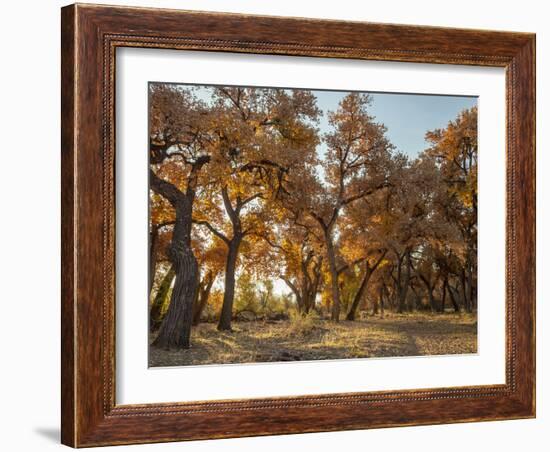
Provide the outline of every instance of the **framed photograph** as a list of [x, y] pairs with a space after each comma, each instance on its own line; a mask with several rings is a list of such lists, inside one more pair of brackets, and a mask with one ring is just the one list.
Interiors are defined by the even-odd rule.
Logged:
[[535, 417], [535, 38], [534, 34], [75, 4], [62, 8], [62, 443], [78, 447], [524, 418]]

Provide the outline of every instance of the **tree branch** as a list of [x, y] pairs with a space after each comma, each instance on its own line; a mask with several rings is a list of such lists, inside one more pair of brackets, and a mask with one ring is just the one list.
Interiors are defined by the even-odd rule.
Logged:
[[391, 186], [392, 185], [387, 182], [385, 182], [375, 187], [355, 195], [349, 196], [349, 197], [342, 200], [341, 204], [344, 205], [350, 204], [350, 203], [362, 198], [370, 195], [381, 189]]
[[161, 229], [168, 226], [172, 226], [175, 225], [175, 221], [171, 220], [173, 221], [167, 221], [156, 224], [153, 223], [152, 226], [155, 229]]
[[286, 251], [283, 246], [280, 245], [271, 241], [268, 237], [262, 234], [254, 233], [250, 235], [252, 235], [262, 239], [268, 243], [272, 248], [276, 248], [281, 250], [282, 251]]
[[229, 196], [227, 189], [227, 186], [224, 186], [221, 191], [222, 191], [222, 196], [224, 205], [227, 212], [234, 226], [235, 224], [236, 226], [238, 219], [238, 217], [235, 210], [232, 205]]
[[298, 289], [289, 279], [284, 276], [280, 276], [280, 277], [288, 286], [294, 293], [297, 298], [301, 300], [301, 296], [300, 293]]
[[383, 249], [382, 252], [382, 253], [378, 259], [371, 268], [369, 265], [367, 260], [367, 265], [369, 268], [371, 273], [375, 271], [380, 264], [384, 258], [387, 252], [387, 249]]
[[156, 193], [162, 196], [170, 202], [174, 206], [179, 202], [185, 199], [183, 194], [176, 186], [169, 182], [165, 180], [158, 177], [154, 171], [150, 168], [149, 174], [150, 188]]
[[361, 257], [348, 264], [348, 262], [337, 269], [337, 274], [340, 275], [341, 273], [365, 260], [367, 258], [365, 257]]
[[208, 221], [204, 220], [195, 220], [194, 218], [193, 223], [195, 224], [205, 226], [215, 235], [223, 241], [228, 245], [229, 245], [230, 241], [230, 239], [225, 235], [212, 226]]
[[324, 219], [315, 212], [312, 210], [308, 210], [308, 212], [312, 218], [313, 217], [316, 220], [323, 229], [324, 230], [326, 230], [328, 226], [325, 223]]
[[259, 198], [263, 198], [263, 194], [260, 192], [246, 198], [238, 203], [240, 208], [244, 207], [247, 204], [255, 199]]

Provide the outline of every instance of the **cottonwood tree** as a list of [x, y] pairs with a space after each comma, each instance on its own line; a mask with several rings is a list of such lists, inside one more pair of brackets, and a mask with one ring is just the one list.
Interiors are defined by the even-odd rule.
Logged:
[[437, 185], [437, 172], [435, 167], [428, 161], [417, 159], [411, 162], [404, 154], [396, 154], [392, 160], [392, 185], [383, 194], [381, 202], [382, 209], [380, 214], [383, 230], [379, 237], [389, 251], [389, 256], [392, 260], [392, 271], [390, 275], [394, 286], [393, 295], [396, 300], [397, 309], [399, 313], [404, 312], [407, 307], [407, 300], [414, 276], [414, 264], [415, 252], [421, 247], [424, 240], [432, 234], [434, 225], [432, 207], [433, 190]]
[[419, 251], [417, 264], [413, 265], [415, 274], [416, 274], [425, 286], [428, 297], [430, 309], [435, 312], [443, 309], [438, 308], [434, 293], [436, 287], [441, 276], [441, 269], [437, 264], [437, 250], [430, 246], [425, 246]]
[[174, 217], [174, 224], [171, 241], [167, 253], [175, 272], [175, 280], [168, 310], [153, 345], [164, 347], [188, 347], [192, 320], [192, 311], [197, 286], [199, 267], [191, 246], [192, 216], [193, 208], [203, 166], [210, 162], [209, 145], [209, 123], [206, 105], [195, 97], [191, 91], [177, 86], [151, 83], [149, 92], [150, 110], [149, 139], [149, 184], [152, 191], [161, 196], [170, 204]]
[[301, 315], [307, 315], [315, 306], [317, 295], [322, 283], [323, 243], [311, 228], [296, 221], [292, 218], [287, 218], [285, 223], [278, 231], [278, 235], [283, 237], [278, 244], [268, 240], [278, 253], [278, 257], [283, 261], [279, 276], [291, 290], [295, 297], [297, 310]]
[[[255, 282], [281, 277], [292, 291], [299, 312], [309, 313], [319, 295], [330, 308], [330, 319], [338, 321], [344, 308], [347, 320], [353, 320], [367, 297], [380, 312], [389, 307], [401, 312], [410, 304], [417, 306], [427, 298], [432, 310], [443, 310], [448, 299], [455, 309], [475, 310], [477, 261], [477, 109], [466, 110], [444, 129], [427, 132], [430, 148], [413, 161], [395, 152], [385, 135], [386, 129], [369, 114], [372, 97], [354, 92], [344, 97], [335, 111], [328, 113], [330, 131], [321, 137], [315, 125], [320, 114], [315, 97], [309, 90], [264, 89], [231, 87], [194, 89], [153, 83], [150, 88], [150, 275], [151, 317], [159, 331], [154, 345], [169, 347], [188, 347], [191, 326], [215, 308], [219, 310], [218, 330], [230, 330], [234, 309], [236, 279], [244, 277], [242, 284], [254, 285], [254, 295], [265, 307], [274, 296], [268, 283], [261, 291]], [[223, 294], [215, 281], [223, 276]]]
[[381, 203], [384, 199], [380, 191], [372, 196], [361, 199], [346, 208], [346, 214], [342, 220], [340, 242], [341, 240], [341, 253], [350, 267], [355, 267], [354, 272], [358, 276], [355, 289], [352, 294], [345, 320], [351, 321], [355, 320], [358, 309], [368, 291], [368, 284], [374, 273], [384, 261], [387, 251], [386, 244], [381, 238], [385, 233], [382, 217], [384, 208]]
[[228, 250], [225, 271], [224, 300], [218, 326], [218, 330], [231, 330], [231, 323], [235, 290], [235, 278], [240, 248], [244, 239], [263, 234], [272, 220], [271, 211], [276, 208], [275, 200], [286, 190], [284, 183], [285, 176], [307, 159], [307, 151], [314, 150], [318, 139], [314, 125], [319, 113], [314, 95], [305, 90], [237, 88], [218, 88], [213, 91], [217, 135], [214, 171], [208, 174], [217, 181], [210, 186], [210, 202], [205, 203], [201, 212], [196, 215], [194, 222], [204, 227], [226, 244]]
[[329, 124], [332, 129], [324, 138], [328, 151], [322, 163], [322, 176], [313, 174], [302, 178], [302, 186], [296, 188], [298, 203], [302, 204], [301, 209], [309, 215], [317, 224], [324, 240], [330, 278], [331, 296], [331, 320], [338, 321], [340, 317], [340, 290], [338, 278], [337, 251], [335, 247], [335, 238], [339, 218], [346, 207], [360, 199], [367, 197], [389, 185], [388, 163], [393, 147], [385, 135], [386, 129], [383, 124], [376, 123], [367, 110], [373, 99], [367, 94], [350, 93], [340, 102], [337, 110], [328, 114]]
[[427, 132], [426, 139], [432, 144], [426, 153], [435, 159], [442, 178], [446, 185], [446, 189], [437, 200], [439, 208], [447, 220], [455, 224], [460, 230], [463, 248], [460, 256], [463, 263], [459, 278], [464, 306], [467, 311], [472, 311], [475, 307], [477, 280], [477, 212], [478, 208], [477, 175], [477, 156], [478, 150], [477, 119], [477, 106], [460, 113], [456, 119], [449, 122], [447, 128]]

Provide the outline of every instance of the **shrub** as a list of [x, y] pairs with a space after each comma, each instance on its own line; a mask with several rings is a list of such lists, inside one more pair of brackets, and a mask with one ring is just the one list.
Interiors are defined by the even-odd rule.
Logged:
[[313, 332], [318, 329], [317, 322], [316, 323], [317, 318], [316, 313], [313, 311], [306, 315], [302, 314], [295, 310], [291, 310], [290, 315], [287, 334], [288, 336], [301, 337], [309, 336]]

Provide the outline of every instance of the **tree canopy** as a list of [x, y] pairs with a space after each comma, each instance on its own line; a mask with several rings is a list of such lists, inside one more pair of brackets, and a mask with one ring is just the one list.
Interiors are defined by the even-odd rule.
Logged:
[[[443, 129], [426, 130], [427, 148], [413, 159], [394, 147], [387, 135], [387, 128], [370, 113], [373, 100], [369, 94], [348, 93], [333, 111], [322, 112], [312, 91], [300, 89], [224, 87], [197, 88], [182, 85], [150, 84], [149, 156], [150, 168], [150, 272], [151, 328], [158, 331], [154, 344], [164, 347], [189, 347], [192, 325], [207, 320], [216, 321], [219, 330], [230, 330], [234, 318], [248, 310], [257, 316], [317, 313], [335, 322], [356, 320], [359, 312], [371, 307], [373, 312], [424, 310], [441, 313], [447, 309], [473, 311], [477, 306], [477, 107], [463, 111]], [[275, 293], [276, 282], [285, 283], [289, 294]], [[324, 113], [328, 120], [328, 131], [319, 129], [319, 121]]]

